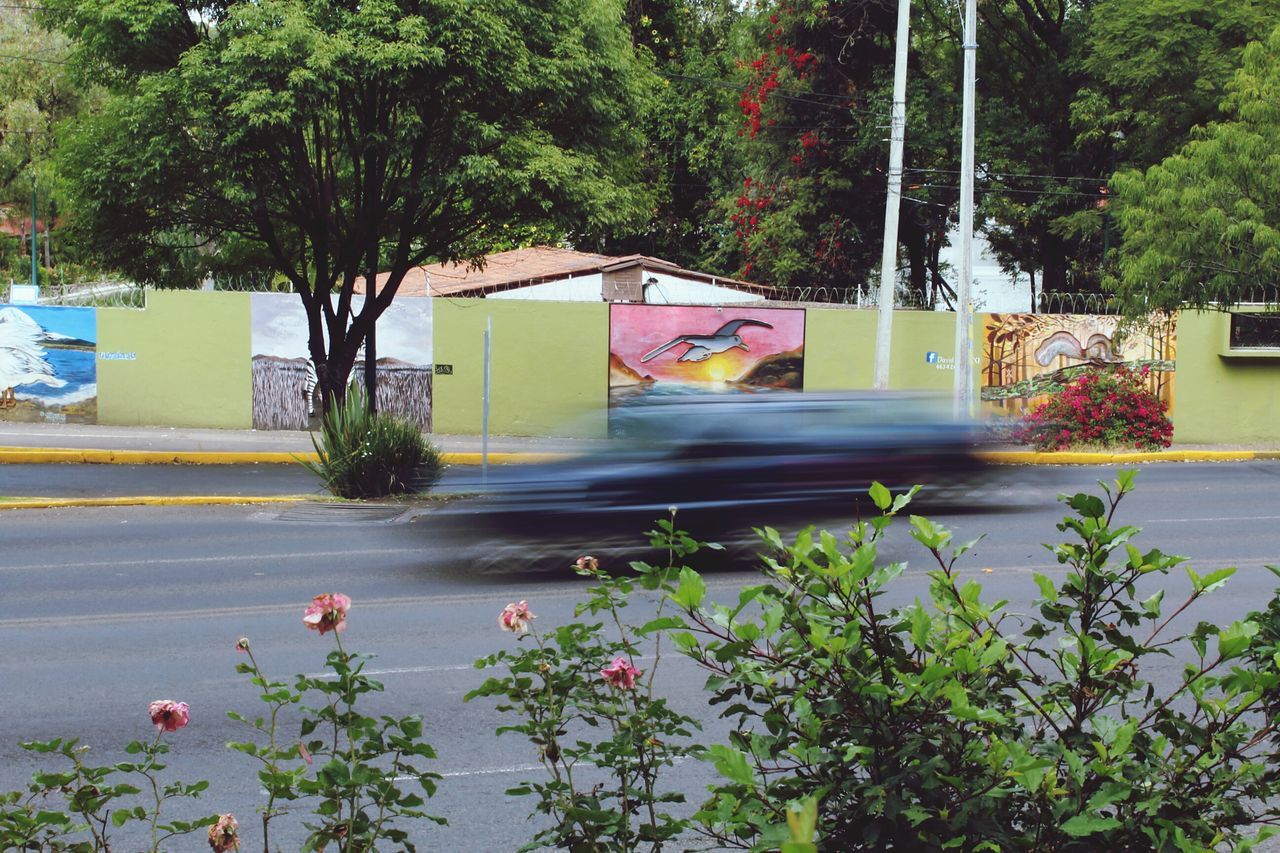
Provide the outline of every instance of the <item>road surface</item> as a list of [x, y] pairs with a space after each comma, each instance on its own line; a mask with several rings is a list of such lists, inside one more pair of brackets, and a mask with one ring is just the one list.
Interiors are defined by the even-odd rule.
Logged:
[[[225, 750], [225, 743], [245, 735], [224, 711], [256, 712], [253, 689], [235, 671], [237, 637], [250, 637], [260, 660], [273, 677], [319, 671], [332, 640], [304, 629], [300, 618], [312, 594], [341, 590], [354, 600], [344, 641], [349, 648], [378, 655], [372, 667], [388, 690], [369, 706], [375, 712], [425, 714], [427, 738], [440, 752], [433, 768], [446, 776], [428, 810], [448, 817], [450, 826], [412, 828], [425, 848], [462, 851], [512, 850], [531, 837], [534, 825], [526, 821], [532, 799], [505, 796], [503, 790], [538, 773], [532, 749], [516, 735], [493, 736], [502, 719], [487, 701], [461, 702], [483, 677], [471, 664], [479, 657], [516, 641], [497, 629], [497, 613], [508, 601], [528, 599], [542, 630], [570, 619], [584, 583], [567, 572], [557, 575], [476, 574], [463, 556], [441, 547], [441, 521], [430, 512], [377, 520], [359, 510], [228, 507], [205, 508], [150, 507], [0, 512], [0, 680], [0, 791], [20, 787], [38, 765], [16, 743], [76, 734], [106, 760], [127, 740], [151, 735], [145, 708], [151, 699], [172, 698], [191, 704], [192, 725], [172, 736], [171, 778], [212, 781], [198, 812], [232, 811], [241, 819], [246, 849], [255, 849], [254, 807], [263, 802], [250, 760]], [[1140, 543], [1191, 556], [1201, 573], [1223, 565], [1239, 565], [1240, 574], [1193, 617], [1227, 622], [1264, 605], [1276, 583], [1263, 564], [1280, 562], [1280, 463], [1149, 465], [1121, 517], [1146, 529]], [[1054, 523], [1063, 514], [1051, 495], [1087, 487], [1110, 469], [1066, 468], [1049, 471], [1043, 498], [1027, 512], [940, 517], [962, 539], [989, 534], [962, 564], [992, 592], [1023, 608], [1035, 592], [1029, 572], [1061, 573], [1040, 543], [1057, 539]], [[677, 707], [708, 717], [698, 672], [682, 659], [665, 658], [663, 685]], [[913, 560], [890, 599], [899, 604], [924, 594], [922, 553], [900, 536], [884, 556]], [[728, 601], [755, 573], [740, 569], [717, 572], [709, 580], [712, 598]], [[702, 766], [681, 765], [670, 779], [696, 796], [711, 776]], [[287, 816], [274, 823], [273, 838], [285, 850], [298, 848], [300, 820]], [[1184, 579], [1172, 579], [1168, 601], [1187, 588]], [[189, 839], [171, 849], [203, 849], [203, 839]]]

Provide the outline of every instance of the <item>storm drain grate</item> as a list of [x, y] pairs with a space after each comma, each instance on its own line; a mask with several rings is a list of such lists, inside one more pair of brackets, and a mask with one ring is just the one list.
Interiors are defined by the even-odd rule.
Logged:
[[335, 503], [309, 503], [296, 505], [279, 513], [274, 517], [276, 521], [340, 523], [381, 522], [391, 523], [398, 520], [407, 513], [410, 507], [389, 505], [370, 505]]

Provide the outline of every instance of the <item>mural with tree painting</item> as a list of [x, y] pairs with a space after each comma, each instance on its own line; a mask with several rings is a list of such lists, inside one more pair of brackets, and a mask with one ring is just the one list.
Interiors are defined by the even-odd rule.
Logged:
[[1020, 416], [1073, 379], [1090, 371], [1121, 364], [1136, 370], [1145, 368], [1149, 389], [1172, 409], [1176, 347], [1176, 318], [1159, 313], [1138, 321], [1107, 315], [1024, 314], [988, 314], [984, 320], [981, 400], [984, 414], [1001, 417]]

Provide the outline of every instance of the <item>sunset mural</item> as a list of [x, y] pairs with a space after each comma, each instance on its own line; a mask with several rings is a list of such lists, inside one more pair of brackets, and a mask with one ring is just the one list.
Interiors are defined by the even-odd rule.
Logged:
[[610, 406], [623, 405], [646, 396], [700, 393], [752, 393], [773, 390], [800, 390], [803, 386], [805, 310], [755, 307], [663, 306], [618, 303], [610, 306], [610, 347], [609, 372]]

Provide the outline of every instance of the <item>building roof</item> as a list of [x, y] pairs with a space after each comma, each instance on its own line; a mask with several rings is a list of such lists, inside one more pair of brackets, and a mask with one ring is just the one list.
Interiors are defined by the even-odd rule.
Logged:
[[[614, 271], [634, 266], [726, 287], [760, 291], [762, 286], [684, 269], [668, 261], [643, 255], [612, 256], [547, 246], [537, 246], [492, 254], [486, 257], [482, 269], [469, 268], [467, 264], [435, 264], [416, 267], [407, 273], [398, 290], [400, 296], [426, 296], [429, 281], [431, 296], [478, 297], [490, 293], [573, 277]], [[376, 278], [379, 289], [387, 281], [389, 273], [383, 272]], [[364, 280], [357, 280], [356, 292], [364, 292]]]

